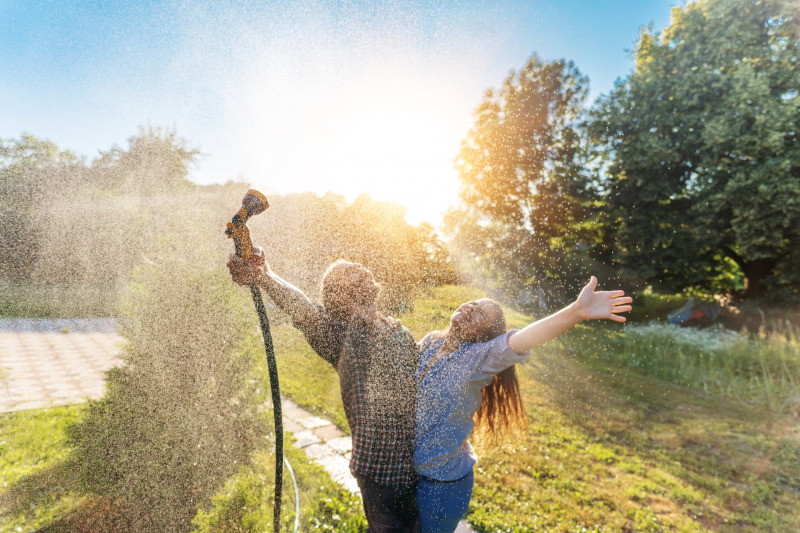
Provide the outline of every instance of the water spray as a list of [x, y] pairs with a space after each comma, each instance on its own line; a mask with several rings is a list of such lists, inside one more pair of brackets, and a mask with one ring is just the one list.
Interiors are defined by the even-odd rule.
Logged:
[[[282, 409], [279, 386], [277, 367], [268, 318], [262, 295], [257, 285], [254, 283], [250, 285], [251, 293], [259, 319], [266, 352], [273, 408], [275, 433], [275, 450], [276, 456], [273, 531], [278, 533], [280, 529], [280, 519], [284, 461], [292, 478], [295, 494], [295, 513], [294, 532], [297, 532], [299, 520], [299, 495], [293, 471], [289, 463], [285, 458], [283, 452], [283, 438]], [[227, 225], [226, 235], [234, 240], [235, 250], [236, 255], [242, 258], [253, 259], [254, 251], [247, 222], [250, 218], [265, 211], [269, 206], [266, 196], [251, 188], [246, 194], [242, 202], [242, 206]]]

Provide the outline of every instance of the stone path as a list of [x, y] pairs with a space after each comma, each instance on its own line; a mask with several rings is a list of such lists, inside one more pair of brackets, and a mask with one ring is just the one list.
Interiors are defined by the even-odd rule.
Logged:
[[[110, 318], [95, 319], [0, 319], [0, 413], [80, 403], [87, 398], [100, 398], [105, 390], [105, 371], [122, 363], [118, 356], [123, 340], [116, 332], [117, 320]], [[352, 446], [351, 438], [329, 421], [313, 415], [290, 400], [282, 400], [284, 429], [296, 438], [294, 445], [304, 451], [308, 457], [324, 468], [333, 480], [351, 492], [360, 495], [358, 484], [348, 468]], [[455, 533], [468, 533], [473, 532], [463, 520]]]
[[350, 472], [349, 465], [352, 446], [351, 437], [347, 436], [337, 427], [328, 420], [315, 416], [298, 406], [293, 401], [283, 398], [282, 403], [284, 430], [293, 435], [296, 439], [294, 446], [303, 450], [308, 457], [323, 467], [333, 480], [351, 492], [361, 494], [357, 482]]
[[100, 398], [104, 391], [104, 372], [122, 362], [117, 358], [122, 340], [116, 333], [116, 319], [0, 319], [0, 413], [65, 405], [81, 402], [86, 398]]

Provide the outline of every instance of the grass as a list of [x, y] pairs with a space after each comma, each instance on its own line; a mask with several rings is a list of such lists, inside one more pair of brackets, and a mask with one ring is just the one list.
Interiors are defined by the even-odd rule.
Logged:
[[[481, 532], [584, 531], [627, 532], [792, 532], [800, 530], [800, 427], [794, 414], [772, 409], [767, 404], [723, 395], [724, 391], [657, 378], [658, 363], [646, 368], [620, 365], [600, 357], [590, 357], [593, 341], [596, 353], [603, 345], [591, 335], [617, 335], [624, 329], [615, 325], [606, 330], [583, 330], [584, 344], [580, 353], [569, 342], [553, 343], [539, 349], [518, 372], [530, 419], [529, 430], [518, 438], [479, 449], [475, 492], [467, 520]], [[68, 456], [62, 430], [80, 414], [80, 407], [69, 407], [0, 416], [2, 481], [0, 531], [29, 531], [87, 509], [102, 515], [103, 501], [71, 492], [68, 475], [58, 472]], [[194, 520], [199, 531], [262, 531], [272, 516], [269, 503], [272, 458], [268, 449], [256, 453], [252, 466], [242, 468]], [[274, 332], [283, 392], [304, 407], [332, 419], [346, 430], [335, 370], [312, 353], [296, 330], [279, 325]], [[359, 503], [335, 487], [325, 473], [307, 462], [293, 447], [286, 448], [300, 479], [305, 531], [365, 531]], [[483, 295], [480, 291], [462, 287], [433, 288], [417, 301], [413, 312], [398, 316], [417, 338], [430, 330], [444, 327], [452, 310], [463, 302]], [[530, 319], [511, 310], [506, 314], [511, 326], [521, 327]], [[291, 492], [284, 506], [286, 525], [292, 520]], [[671, 359], [662, 359], [660, 371], [667, 372]], [[260, 352], [263, 348], [253, 339], [249, 348]], [[50, 526], [44, 531], [68, 531]]]
[[[641, 369], [622, 368], [601, 358], [576, 357], [568, 342], [542, 346], [519, 371], [531, 423], [526, 434], [512, 441], [479, 450], [480, 459], [476, 472], [476, 487], [468, 518], [475, 529], [486, 532], [575, 531], [605, 531], [609, 532], [708, 531], [739, 532], [771, 531], [796, 532], [800, 527], [800, 433], [794, 416], [731, 397], [720, 401], [720, 395], [641, 374]], [[293, 329], [278, 329], [275, 334], [283, 391], [304, 407], [343, 418], [334, 370], [312, 353]], [[460, 303], [484, 296], [481, 291], [464, 287], [432, 288], [416, 302], [414, 312], [398, 316], [418, 339], [430, 330], [444, 328], [451, 313]], [[619, 335], [620, 327], [583, 329], [585, 353], [603, 349], [603, 342], [586, 334], [605, 336]], [[505, 314], [511, 327], [522, 327], [532, 319], [508, 309]]]
[[633, 325], [622, 328], [605, 328], [580, 325], [565, 336], [562, 345], [586, 358], [614, 368], [625, 368], [643, 374], [747, 402], [755, 402], [777, 412], [788, 411], [796, 413], [800, 407], [800, 335], [788, 322], [783, 329], [754, 334], [733, 332], [719, 328], [697, 329], [676, 327], [666, 324], [653, 323], [646, 325]]
[[[338, 378], [334, 368], [315, 354], [299, 331], [288, 325], [279, 325], [272, 330], [282, 395], [290, 397], [299, 405], [317, 415], [331, 420], [348, 435], [350, 431], [342, 405]], [[263, 376], [267, 376], [265, 356], [262, 339], [255, 336], [249, 345], [261, 362]]]
[[723, 403], [711, 395], [619, 370], [583, 363], [557, 350], [541, 349], [519, 373], [531, 424], [523, 438], [478, 452], [482, 456], [476, 472], [476, 489], [468, 519], [481, 531], [687, 531], [797, 531], [800, 526], [800, 435], [795, 418], [733, 401]]
[[114, 316], [116, 301], [119, 289], [114, 285], [91, 283], [38, 283], [17, 281], [0, 278], [0, 318], [85, 318]]
[[[77, 405], [0, 415], [0, 533], [10, 533], [39, 531], [48, 533], [85, 532], [100, 532], [126, 530], [125, 518], [105, 498], [85, 494], [76, 486], [66, 434], [68, 426], [84, 414], [84, 406]], [[194, 521], [198, 533], [271, 530], [274, 456], [271, 448], [254, 453], [251, 466], [244, 466], [231, 478], [213, 499], [209, 509], [200, 511]], [[366, 523], [360, 508], [360, 501], [339, 488], [320, 467], [310, 462], [306, 456], [291, 444], [294, 439], [289, 437], [285, 446], [286, 454], [294, 469], [300, 491], [302, 530], [327, 530], [345, 524], [348, 531], [366, 531]], [[288, 476], [285, 472], [283, 529], [290, 532], [294, 517], [294, 495]]]
[[0, 415], [0, 532], [34, 531], [73, 511], [84, 501], [84, 497], [73, 492], [72, 477], [64, 466], [70, 452], [66, 444], [66, 428], [81, 416], [81, 406], [68, 406], [40, 410], [26, 411]]
[[[201, 510], [195, 518], [196, 533], [210, 533], [236, 531], [272, 531], [274, 487], [274, 454], [271, 450], [257, 453], [253, 459], [252, 465], [246, 467], [226, 482], [225, 487], [213, 498], [210, 510]], [[298, 485], [300, 497], [300, 531], [327, 530], [366, 532], [366, 520], [363, 515], [360, 500], [342, 489], [332, 481], [322, 468], [309, 460], [302, 451], [289, 444], [285, 448], [285, 455], [292, 465]], [[292, 532], [295, 516], [295, 498], [288, 472], [284, 471], [285, 483], [282, 500], [282, 530]]]

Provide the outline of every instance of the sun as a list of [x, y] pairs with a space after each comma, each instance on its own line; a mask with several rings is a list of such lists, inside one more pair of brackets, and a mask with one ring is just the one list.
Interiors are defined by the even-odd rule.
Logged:
[[336, 138], [332, 139], [324, 161], [336, 185], [336, 190], [349, 198], [365, 192], [377, 199], [394, 201], [406, 205], [410, 219], [416, 219], [422, 213], [430, 215], [441, 202], [441, 194], [453, 195], [452, 184], [454, 177], [453, 160], [458, 148], [458, 139], [435, 117], [429, 115], [400, 110], [387, 110], [368, 113], [338, 128]]

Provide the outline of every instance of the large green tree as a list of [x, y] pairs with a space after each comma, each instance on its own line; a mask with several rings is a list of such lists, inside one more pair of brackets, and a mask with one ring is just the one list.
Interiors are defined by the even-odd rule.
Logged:
[[797, 2], [778, 0], [698, 0], [673, 10], [670, 25], [661, 32], [644, 29], [634, 50], [635, 68], [593, 111], [589, 129], [594, 139], [603, 146], [608, 170], [607, 188], [608, 226], [616, 230], [615, 258], [629, 271], [672, 289], [696, 288], [718, 290], [738, 271], [746, 279], [744, 297], [794, 298], [798, 293], [798, 267], [800, 240], [800, 96], [800, 10]]
[[580, 270], [581, 245], [596, 238], [587, 222], [593, 212], [591, 179], [583, 164], [586, 147], [576, 127], [587, 92], [588, 81], [571, 62], [560, 61], [546, 62], [533, 55], [519, 72], [511, 72], [499, 89], [487, 91], [484, 100], [477, 109], [475, 123], [463, 144], [455, 163], [461, 183], [462, 208], [448, 213], [444, 227], [458, 250], [471, 261], [475, 272], [512, 292], [532, 282], [537, 284], [543, 279], [562, 279]]

